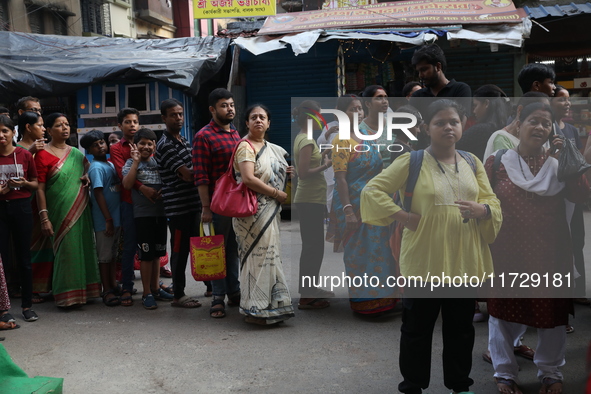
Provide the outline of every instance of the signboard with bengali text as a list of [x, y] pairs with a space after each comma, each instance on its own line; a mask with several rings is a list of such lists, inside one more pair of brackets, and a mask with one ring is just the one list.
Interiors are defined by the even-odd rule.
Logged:
[[194, 19], [231, 18], [261, 16], [271, 16], [276, 14], [276, 0], [193, 0], [194, 14]]
[[392, 26], [401, 27], [465, 24], [483, 24], [520, 23], [522, 18], [527, 17], [522, 9], [517, 10], [511, 0], [417, 0], [413, 1], [391, 2], [365, 6], [282, 14], [267, 18], [264, 25], [259, 31], [258, 35], [282, 34], [320, 29], [343, 29]]

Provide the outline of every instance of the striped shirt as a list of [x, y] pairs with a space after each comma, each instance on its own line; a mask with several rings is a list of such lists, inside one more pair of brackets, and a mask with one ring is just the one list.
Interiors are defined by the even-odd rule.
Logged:
[[199, 211], [200, 207], [200, 202], [197, 189], [193, 182], [184, 182], [177, 174], [177, 170], [183, 166], [188, 168], [192, 173], [192, 161], [191, 148], [187, 140], [181, 135], [179, 140], [165, 131], [162, 137], [158, 142], [155, 157], [159, 167], [159, 171], [162, 181], [162, 195], [164, 202], [166, 217], [182, 215], [187, 213]]

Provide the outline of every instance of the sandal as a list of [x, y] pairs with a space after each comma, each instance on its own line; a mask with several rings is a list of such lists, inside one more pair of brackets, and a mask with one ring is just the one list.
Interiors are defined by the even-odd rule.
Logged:
[[555, 379], [547, 377], [542, 379], [542, 385], [540, 389], [539, 394], [562, 394], [562, 387], [563, 389], [562, 383], [563, 385], [562, 380]]
[[174, 294], [173, 288], [173, 284], [172, 283], [168, 286], [167, 286], [162, 282], [164, 281], [160, 281], [159, 284], [160, 289], [161, 289], [170, 294]]
[[213, 299], [212, 302], [210, 309], [210, 317], [215, 318], [222, 318], [226, 316], [225, 311], [225, 305], [224, 300], [220, 299]]
[[0, 321], [0, 330], [9, 330], [16, 329], [20, 328], [20, 325], [19, 325], [14, 322], [6, 322]]
[[171, 306], [175, 307], [186, 308], [196, 308], [201, 306], [202, 305], [198, 300], [185, 295], [177, 300], [173, 300], [171, 304]]
[[573, 326], [569, 324], [570, 325], [566, 325], [566, 333], [569, 334], [574, 333], [575, 330]]
[[[106, 291], [101, 295], [103, 302], [106, 306], [116, 306], [121, 305], [121, 301], [119, 297], [115, 295], [115, 291], [112, 289], [107, 291]], [[111, 297], [108, 296], [111, 295]]]
[[137, 288], [134, 288], [130, 291], [125, 290], [123, 289], [121, 284], [119, 284], [113, 289], [115, 295], [120, 296], [127, 292], [133, 295], [137, 294]]
[[132, 293], [130, 291], [126, 290], [121, 290], [121, 296], [119, 297], [120, 301], [120, 304], [123, 306], [133, 306], [134, 302], [132, 297]]
[[45, 303], [43, 302], [47, 301], [37, 293], [33, 293], [32, 299], [32, 303], [35, 304]]
[[335, 297], [335, 293], [331, 291], [325, 290], [321, 288], [316, 288], [311, 291], [311, 295], [312, 295], [317, 298], [333, 298]]
[[168, 269], [164, 267], [160, 267], [160, 277], [168, 278], [172, 278], [172, 272]]
[[504, 394], [523, 394], [522, 392], [517, 385], [516, 382], [510, 379], [500, 378], [495, 378], [496, 383], [498, 392]]
[[319, 298], [302, 298], [298, 304], [298, 309], [302, 310], [315, 309], [322, 309], [330, 306], [330, 305], [329, 301]]
[[156, 289], [158, 290], [154, 290], [153, 289], [152, 294], [156, 300], [161, 301], [172, 301], [175, 297], [161, 288]]
[[518, 347], [514, 347], [514, 354], [530, 360], [533, 360], [535, 355], [535, 351], [531, 348], [523, 344]]

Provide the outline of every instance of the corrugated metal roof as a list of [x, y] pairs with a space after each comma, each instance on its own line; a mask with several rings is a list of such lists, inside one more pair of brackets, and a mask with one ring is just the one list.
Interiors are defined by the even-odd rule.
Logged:
[[591, 14], [591, 3], [588, 2], [579, 4], [571, 3], [568, 5], [560, 5], [544, 6], [532, 7], [524, 6], [523, 8], [528, 15], [529, 16], [534, 19], [549, 17], [554, 17], [571, 16], [589, 13]]

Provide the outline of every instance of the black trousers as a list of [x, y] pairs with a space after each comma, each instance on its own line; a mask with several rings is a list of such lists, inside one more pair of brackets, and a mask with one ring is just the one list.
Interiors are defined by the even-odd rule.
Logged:
[[443, 341], [443, 361], [444, 383], [446, 387], [457, 392], [467, 391], [474, 382], [469, 376], [472, 364], [472, 352], [474, 343], [475, 333], [472, 321], [474, 313], [474, 298], [404, 298], [403, 303], [404, 307], [402, 319], [399, 362], [400, 370], [404, 380], [397, 386], [400, 392], [410, 394], [419, 394], [429, 386], [430, 380], [432, 339], [434, 326], [441, 311], [443, 323], [442, 331]]
[[[310, 295], [306, 294], [306, 290], [311, 290], [310, 286], [302, 287], [302, 277], [307, 276], [313, 278], [319, 275], [324, 253], [324, 227], [325, 205], [313, 203], [296, 203], [300, 224], [300, 233], [302, 241], [302, 249], [300, 257], [299, 287], [299, 291], [302, 297], [313, 297]], [[312, 279], [311, 283], [315, 283]]]
[[[31, 253], [30, 253], [33, 222], [31, 203], [29, 198], [0, 201], [0, 253], [3, 261], [10, 262], [13, 260], [12, 251], [14, 251], [15, 260], [17, 264], [17, 269], [20, 280], [22, 292], [22, 308], [30, 308], [32, 305], [32, 276]], [[13, 248], [9, 241], [12, 236]]]
[[174, 287], [174, 296], [177, 300], [185, 295], [184, 290], [186, 286], [186, 271], [187, 263], [190, 251], [190, 238], [196, 235], [196, 231], [198, 220], [198, 212], [190, 212], [182, 215], [168, 216], [169, 229], [171, 234], [171, 250], [170, 261]]

